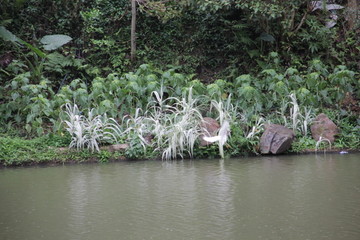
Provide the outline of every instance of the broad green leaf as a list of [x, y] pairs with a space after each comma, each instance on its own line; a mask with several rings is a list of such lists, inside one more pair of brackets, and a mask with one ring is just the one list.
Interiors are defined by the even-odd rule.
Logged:
[[22, 44], [26, 46], [35, 53], [42, 58], [46, 58], [46, 54], [37, 48], [30, 44], [24, 41], [17, 37], [5, 28], [6, 27], [0, 26], [0, 37], [4, 39], [6, 41], [10, 41], [16, 45]]
[[265, 41], [270, 42], [274, 42], [275, 40], [275, 38], [271, 35], [267, 33], [263, 32], [259, 37], [259, 39]]
[[36, 131], [38, 135], [39, 136], [43, 134], [44, 132], [43, 128], [41, 127], [37, 127]]
[[146, 80], [150, 82], [156, 81], [157, 79], [156, 75], [154, 74], [150, 74], [146, 76]]
[[114, 106], [111, 105], [113, 105], [111, 101], [106, 99], [107, 100], [103, 100], [100, 104], [100, 106], [102, 106], [108, 109]]
[[14, 102], [18, 97], [20, 97], [19, 93], [17, 92], [15, 92], [11, 94], [11, 96]]
[[290, 67], [286, 70], [285, 75], [293, 76], [291, 75], [298, 74], [298, 70], [294, 68]]
[[32, 121], [33, 121], [33, 120], [35, 116], [34, 115], [30, 113], [30, 114], [27, 115], [26, 119], [26, 123], [28, 123]]
[[50, 51], [50, 50], [54, 50], [58, 48], [71, 41], [72, 39], [72, 38], [66, 35], [45, 35], [40, 41], [43, 45], [44, 43], [43, 47], [44, 49]]
[[0, 26], [0, 37], [5, 41], [10, 41], [14, 43], [20, 43], [21, 40], [18, 38], [4, 27], [2, 26]]
[[35, 119], [36, 122], [40, 124], [42, 124], [43, 123], [42, 118], [39, 117]]
[[18, 82], [15, 80], [14, 79], [11, 83], [12, 89], [17, 89], [18, 86]]
[[26, 123], [25, 128], [27, 132], [31, 132], [31, 128], [32, 129], [30, 125], [28, 123], [27, 125]]
[[273, 69], [266, 69], [261, 72], [264, 73], [268, 75], [273, 77], [277, 74], [275, 70]]
[[250, 84], [251, 80], [251, 76], [248, 74], [243, 74], [245, 75], [241, 75], [235, 79], [236, 83], [236, 86], [242, 86], [240, 85], [247, 83], [245, 84]]
[[20, 114], [16, 114], [14, 118], [17, 123], [20, 123], [21, 122], [21, 118]]

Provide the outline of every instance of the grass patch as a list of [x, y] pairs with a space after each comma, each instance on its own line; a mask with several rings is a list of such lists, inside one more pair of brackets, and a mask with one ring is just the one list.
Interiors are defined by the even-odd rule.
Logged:
[[122, 157], [120, 153], [113, 153], [106, 151], [102, 151], [94, 153], [86, 149], [81, 151], [71, 150], [67, 148], [70, 140], [68, 136], [62, 136], [50, 134], [45, 136], [32, 139], [25, 139], [18, 137], [0, 136], [0, 166], [22, 166], [38, 164], [49, 164], [70, 163], [93, 162], [107, 162], [113, 159], [118, 159]]

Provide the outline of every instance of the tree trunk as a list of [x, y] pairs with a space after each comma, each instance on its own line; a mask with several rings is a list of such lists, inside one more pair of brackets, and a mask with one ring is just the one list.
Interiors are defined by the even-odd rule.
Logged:
[[132, 4], [131, 3], [132, 8], [132, 12], [131, 27], [131, 61], [134, 61], [136, 56], [136, 0], [131, 0]]
[[359, 20], [359, 5], [358, 0], [348, 0], [347, 8], [348, 12], [348, 16], [349, 30], [355, 29], [354, 28], [355, 26], [357, 21]]

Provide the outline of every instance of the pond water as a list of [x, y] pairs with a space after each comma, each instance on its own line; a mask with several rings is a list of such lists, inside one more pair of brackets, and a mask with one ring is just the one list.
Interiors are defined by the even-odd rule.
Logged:
[[0, 240], [77, 239], [160, 239], [234, 239], [255, 240], [259, 239], [312, 240], [330, 239], [335, 240], [360, 240], [360, 154], [339, 155], [335, 154], [320, 154], [316, 155], [244, 158], [220, 160], [190, 160], [166, 162], [156, 161], [145, 161], [48, 167], [0, 169]]

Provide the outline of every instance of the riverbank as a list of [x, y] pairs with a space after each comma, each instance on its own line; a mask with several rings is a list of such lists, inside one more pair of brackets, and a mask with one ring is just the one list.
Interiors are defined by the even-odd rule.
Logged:
[[[133, 151], [128, 144], [123, 144], [103, 146], [99, 152], [92, 152], [86, 149], [81, 150], [71, 149], [66, 146], [66, 137], [61, 137], [50, 134], [42, 137], [30, 139], [26, 139], [18, 137], [0, 137], [0, 168], [24, 166], [43, 166], [41, 165], [51, 166], [69, 164], [102, 163], [124, 161], [135, 161], [152, 159], [153, 160], [161, 160], [161, 154], [155, 151], [143, 153], [137, 158], [133, 157]], [[360, 149], [350, 149], [325, 146], [318, 149], [303, 145], [303, 149], [299, 148], [301, 139], [294, 142], [293, 148], [281, 155], [308, 154], [325, 154], [323, 153], [340, 154], [355, 153], [360, 152]], [[206, 147], [196, 147], [195, 152], [194, 159], [218, 158], [217, 145], [216, 144]], [[228, 145], [225, 145], [225, 156], [228, 158], [260, 155], [256, 152], [235, 150]], [[272, 155], [263, 155], [266, 156], [274, 156]]]

